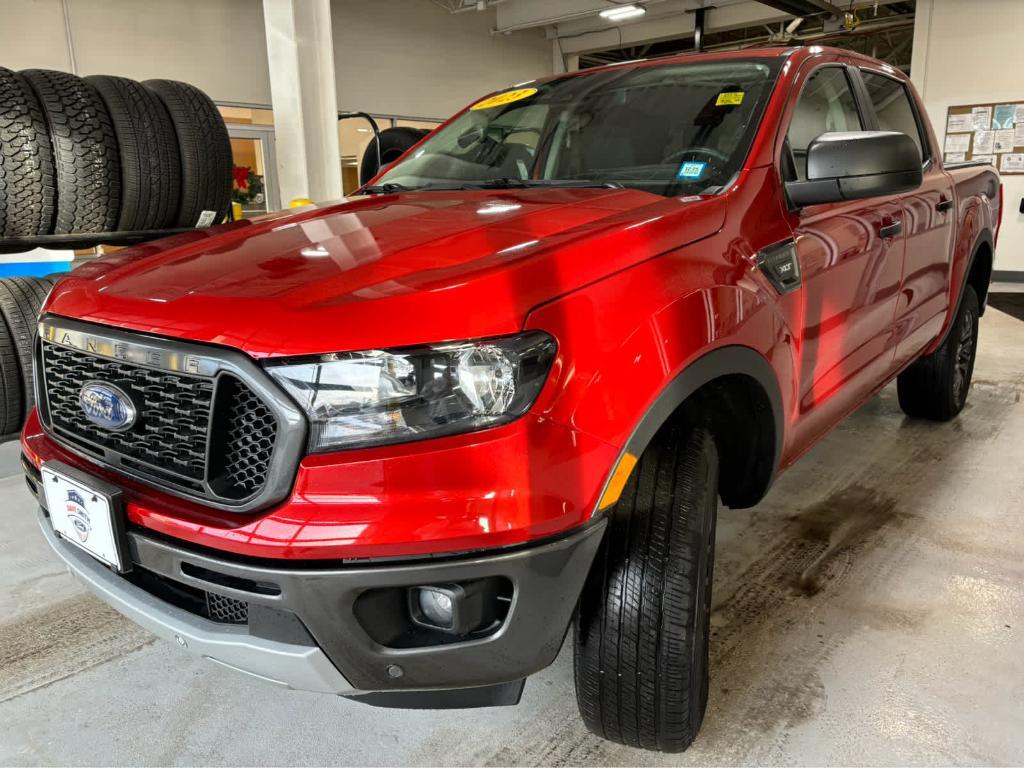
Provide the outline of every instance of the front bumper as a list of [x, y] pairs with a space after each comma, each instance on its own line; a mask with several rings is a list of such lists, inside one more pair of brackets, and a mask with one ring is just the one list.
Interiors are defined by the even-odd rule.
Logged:
[[[409, 564], [325, 568], [291, 563], [285, 567], [259, 565], [201, 553], [138, 530], [127, 533], [133, 570], [123, 577], [54, 534], [45, 509], [41, 508], [39, 522], [45, 538], [74, 574], [108, 604], [157, 635], [223, 665], [290, 688], [354, 696], [365, 694], [371, 703], [403, 706], [387, 696], [419, 692], [455, 692], [467, 694], [454, 701], [421, 695], [408, 700], [411, 706], [452, 706], [515, 702], [522, 679], [552, 663], [561, 646], [577, 599], [604, 532], [603, 518], [560, 538], [526, 548], [445, 560], [419, 561]], [[499, 627], [485, 636], [468, 639], [433, 639], [419, 646], [386, 629], [406, 607], [399, 597], [407, 587], [464, 582], [497, 577], [511, 585], [510, 604]], [[218, 595], [248, 605], [246, 624], [222, 624], [171, 603], [146, 585], [156, 584], [197, 593]], [[497, 691], [499, 698], [472, 695], [483, 690]]]

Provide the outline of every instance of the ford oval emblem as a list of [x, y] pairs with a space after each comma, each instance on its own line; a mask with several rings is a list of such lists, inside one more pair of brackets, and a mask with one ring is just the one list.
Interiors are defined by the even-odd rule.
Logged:
[[79, 395], [79, 404], [86, 417], [100, 428], [112, 431], [121, 431], [130, 428], [136, 420], [137, 412], [134, 404], [129, 396], [117, 386], [99, 381], [92, 381], [82, 386]]

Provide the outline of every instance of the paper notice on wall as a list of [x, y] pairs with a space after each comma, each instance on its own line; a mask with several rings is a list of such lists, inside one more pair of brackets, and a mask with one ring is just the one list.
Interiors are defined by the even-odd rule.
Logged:
[[944, 159], [945, 163], [959, 163], [965, 161], [965, 153], [958, 152], [956, 153], [946, 153]]
[[1024, 104], [1016, 104], [1015, 107], [1015, 118], [1014, 116], [1015, 123], [1024, 123]]
[[992, 128], [997, 130], [1002, 129], [1011, 129], [1014, 127], [1016, 108], [1014, 104], [1003, 104], [995, 106], [993, 118]]
[[1024, 153], [1008, 153], [1001, 156], [1000, 170], [1005, 171], [1024, 172]]
[[946, 136], [944, 151], [947, 153], [966, 153], [970, 148], [970, 144], [971, 134], [966, 133], [960, 134], [950, 134]]
[[976, 156], [979, 154], [992, 154], [994, 143], [994, 132], [986, 130], [978, 130], [974, 135], [974, 140], [972, 152]]
[[996, 162], [995, 155], [989, 154], [984, 154], [980, 155], [976, 154], [972, 156], [972, 160], [978, 162], [982, 162], [990, 164], [995, 166]]
[[993, 132], [994, 136], [993, 148], [995, 153], [1005, 153], [1013, 151], [1015, 144], [1015, 132], [1013, 128], [997, 130]]
[[975, 130], [990, 130], [991, 126], [992, 109], [989, 105], [985, 107], [974, 107], [972, 110], [972, 124]]
[[1017, 146], [1024, 146], [1024, 122], [1023, 122], [1015, 126], [1014, 145]]
[[973, 130], [972, 115], [967, 113], [963, 114], [949, 114], [947, 120], [947, 133], [953, 133], [968, 132]]

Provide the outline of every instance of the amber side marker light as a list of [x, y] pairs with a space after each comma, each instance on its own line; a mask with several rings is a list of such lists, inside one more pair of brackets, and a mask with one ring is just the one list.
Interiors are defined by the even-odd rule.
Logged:
[[618, 501], [635, 465], [638, 461], [638, 457], [627, 452], [620, 459], [602, 496], [598, 506], [598, 511], [603, 511], [613, 505]]

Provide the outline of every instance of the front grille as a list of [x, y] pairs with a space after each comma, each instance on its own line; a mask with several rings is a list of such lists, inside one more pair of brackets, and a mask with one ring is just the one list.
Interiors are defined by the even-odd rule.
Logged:
[[[130, 460], [129, 465], [146, 472], [146, 464], [162, 476], [181, 479], [194, 488], [205, 478], [207, 445], [214, 385], [212, 380], [154, 370], [96, 356], [44, 342], [43, 353], [46, 389], [49, 417], [54, 429], [99, 447], [115, 451]], [[131, 397], [138, 412], [136, 424], [125, 432], [114, 432], [100, 428], [87, 419], [79, 403], [79, 395], [83, 385], [92, 380], [116, 385]]]
[[[189, 496], [215, 500], [226, 505], [250, 499], [260, 493], [268, 483], [279, 426], [273, 410], [238, 377], [224, 371], [208, 376], [156, 369], [123, 360], [117, 360], [42, 340], [40, 344], [43, 392], [42, 416], [57, 438], [129, 474]], [[131, 398], [138, 414], [133, 425], [121, 432], [99, 427], [87, 418], [78, 399], [83, 385], [97, 381], [116, 386]]]
[[219, 623], [236, 624], [246, 624], [248, 620], [248, 603], [211, 592], [206, 592], [207, 614], [210, 619]]
[[174, 580], [136, 564], [124, 576], [129, 582], [164, 601], [195, 615], [220, 623], [246, 625], [249, 619], [249, 603], [207, 591], [185, 583]]
[[277, 422], [269, 407], [241, 382], [233, 377], [225, 377], [221, 382], [217, 395], [212, 475], [216, 478], [219, 493], [230, 498], [243, 498], [257, 492], [266, 483], [277, 430]]

